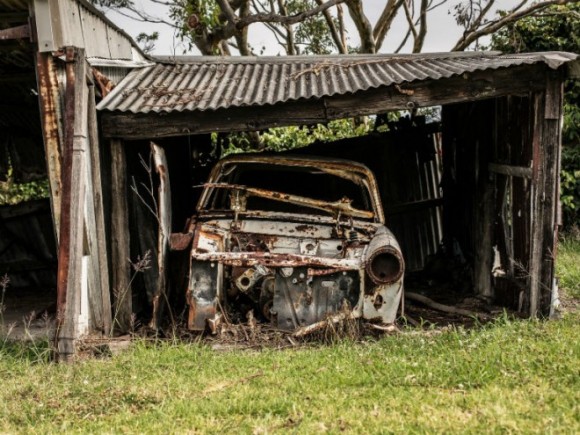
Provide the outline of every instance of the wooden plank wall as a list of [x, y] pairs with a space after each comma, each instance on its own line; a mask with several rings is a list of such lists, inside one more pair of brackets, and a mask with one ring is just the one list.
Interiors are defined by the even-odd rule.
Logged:
[[530, 251], [532, 235], [531, 230], [531, 193], [532, 140], [534, 123], [533, 110], [533, 101], [527, 96], [511, 96], [496, 100], [495, 151], [494, 164], [512, 171], [502, 171], [492, 165], [496, 192], [495, 205], [495, 237], [494, 241], [499, 257], [499, 263], [495, 278], [496, 300], [503, 305], [522, 312], [529, 303], [529, 296], [526, 291], [530, 286]]
[[473, 278], [474, 292], [488, 299], [492, 299], [493, 291], [491, 283], [493, 222], [493, 190], [488, 169], [493, 150], [494, 100], [486, 100], [481, 102], [473, 102], [444, 106], [442, 115], [443, 125], [443, 238], [446, 251], [470, 264], [474, 274]]

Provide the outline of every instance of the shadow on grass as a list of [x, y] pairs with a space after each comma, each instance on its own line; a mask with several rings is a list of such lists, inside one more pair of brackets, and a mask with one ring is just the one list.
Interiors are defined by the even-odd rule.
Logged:
[[0, 342], [0, 358], [37, 364], [44, 364], [52, 361], [53, 350], [51, 344], [48, 340], [36, 341], [7, 340]]

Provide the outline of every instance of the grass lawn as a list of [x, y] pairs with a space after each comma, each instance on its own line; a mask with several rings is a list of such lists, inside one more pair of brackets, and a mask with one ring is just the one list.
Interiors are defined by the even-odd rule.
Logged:
[[[240, 432], [245, 433], [312, 432], [431, 433], [443, 432], [470, 433], [491, 432], [580, 433], [580, 315], [574, 310], [558, 321], [510, 321], [502, 318], [492, 324], [470, 330], [456, 329], [437, 334], [401, 334], [363, 343], [341, 342], [333, 345], [278, 351], [216, 352], [201, 344], [135, 344], [131, 350], [112, 358], [92, 359], [68, 365], [42, 362], [43, 348], [27, 347], [0, 343], [0, 432], [108, 432], [151, 433]], [[559, 252], [561, 284], [577, 297], [580, 277], [580, 242], [566, 241]]]

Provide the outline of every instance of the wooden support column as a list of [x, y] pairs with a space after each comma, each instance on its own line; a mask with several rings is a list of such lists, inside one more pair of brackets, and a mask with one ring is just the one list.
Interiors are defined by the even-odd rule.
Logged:
[[61, 119], [62, 114], [59, 96], [59, 87], [56, 70], [55, 59], [50, 53], [38, 53], [36, 68], [38, 80], [40, 109], [44, 144], [47, 166], [47, 172], [49, 181], [51, 206], [56, 238], [58, 242], [60, 229], [61, 197], [61, 151], [63, 147], [61, 133], [58, 127], [62, 124]]
[[533, 155], [532, 166], [532, 191], [530, 257], [529, 275], [530, 277], [528, 309], [528, 313], [531, 317], [535, 317], [539, 315], [540, 290], [540, 280], [542, 256], [543, 216], [544, 218], [542, 203], [544, 196], [544, 169], [542, 144], [543, 140], [544, 114], [545, 95], [542, 91], [534, 94], [533, 100], [534, 114], [534, 128], [532, 140]]
[[561, 71], [548, 71], [546, 82], [546, 91], [535, 95], [535, 127], [533, 141], [532, 194], [532, 233], [530, 261], [530, 289], [529, 312], [530, 316], [548, 315], [550, 311], [554, 274], [554, 260], [556, 255], [557, 245], [559, 181], [558, 167], [561, 142], [561, 125], [563, 90], [563, 77]]
[[88, 136], [87, 120], [88, 90], [85, 82], [86, 64], [84, 49], [66, 48], [66, 79], [64, 123], [65, 127], [62, 175], [62, 191], [57, 283], [57, 327], [55, 337], [59, 360], [67, 360], [75, 351], [75, 342], [77, 338], [82, 276], [84, 206], [86, 177], [84, 173]]
[[552, 292], [554, 288], [555, 261], [557, 250], [559, 187], [559, 163], [561, 143], [562, 110], [563, 94], [563, 78], [561, 72], [555, 71], [550, 71], [547, 78], [544, 111], [544, 120], [542, 146], [544, 157], [543, 161], [544, 181], [544, 195], [542, 199], [542, 210], [543, 218], [541, 258], [541, 272], [539, 276], [539, 287], [540, 291], [539, 312], [545, 316], [549, 315], [552, 301]]
[[109, 278], [109, 269], [106, 243], [105, 220], [103, 206], [103, 193], [101, 163], [95, 102], [94, 86], [90, 85], [89, 89], [88, 106], [88, 132], [89, 138], [88, 145], [89, 151], [88, 156], [87, 184], [88, 184], [86, 201], [87, 205], [86, 216], [87, 239], [90, 255], [90, 264], [88, 273], [89, 283], [89, 308], [91, 313], [92, 327], [106, 335], [110, 335], [112, 318]]
[[112, 216], [111, 225], [111, 244], [113, 291], [115, 302], [115, 311], [113, 319], [113, 329], [123, 333], [129, 331], [131, 325], [132, 307], [132, 291], [130, 285], [130, 265], [129, 261], [130, 255], [129, 221], [127, 201], [127, 167], [124, 147], [124, 143], [117, 139], [111, 139], [110, 144], [111, 161], [112, 165], [111, 172], [111, 212]]

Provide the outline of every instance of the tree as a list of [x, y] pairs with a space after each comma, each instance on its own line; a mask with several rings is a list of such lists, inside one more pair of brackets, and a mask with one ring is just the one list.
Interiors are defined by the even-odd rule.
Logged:
[[169, 11], [168, 19], [152, 16], [135, 5], [134, 0], [92, 0], [94, 4], [106, 10], [113, 9], [122, 14], [144, 22], [163, 23], [175, 29], [182, 39], [194, 46], [203, 54], [231, 54], [232, 49], [243, 55], [254, 54], [247, 37], [249, 27], [260, 23], [269, 29], [287, 54], [298, 54], [302, 45], [302, 52], [329, 52], [346, 53], [352, 50], [347, 44], [344, 16], [346, 10], [354, 24], [361, 44], [353, 49], [362, 53], [378, 53], [391, 32], [393, 23], [397, 17], [402, 16], [407, 24], [406, 33], [397, 36], [401, 42], [396, 52], [401, 51], [410, 38], [413, 52], [420, 52], [427, 36], [430, 13], [435, 9], [446, 5], [452, 8], [457, 22], [465, 30], [451, 50], [465, 50], [480, 39], [524, 18], [537, 16], [551, 6], [578, 3], [578, 0], [521, 0], [512, 8], [497, 16], [492, 14], [498, 6], [496, 0], [386, 0], [374, 26], [364, 8], [370, 4], [360, 0], [148, 0], [153, 3], [167, 7]]
[[[508, 25], [493, 35], [492, 39], [491, 48], [509, 53], [544, 51], [564, 51], [580, 53], [580, 3], [564, 5], [553, 6], [532, 17], [528, 17]], [[570, 80], [565, 83], [564, 90], [564, 122], [562, 136], [563, 146], [561, 179], [562, 193], [561, 198], [563, 206], [565, 227], [580, 226], [580, 82], [576, 80]]]

